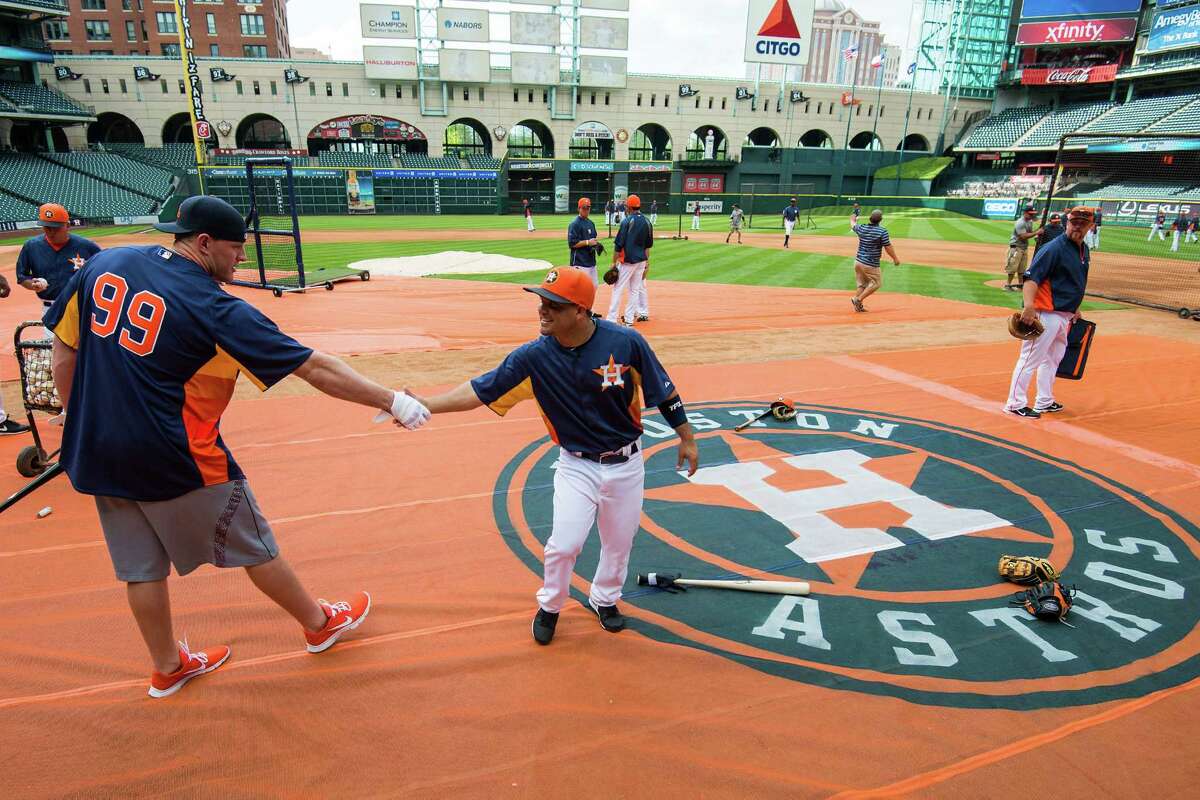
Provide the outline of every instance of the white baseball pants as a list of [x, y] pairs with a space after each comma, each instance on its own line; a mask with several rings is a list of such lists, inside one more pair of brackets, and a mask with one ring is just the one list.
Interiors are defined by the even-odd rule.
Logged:
[[784, 224], [785, 236], [790, 236], [792, 233], [796, 223], [795, 220], [789, 220], [785, 219]]
[[617, 322], [622, 296], [627, 287], [629, 292], [622, 321], [633, 323], [637, 312], [637, 300], [639, 292], [644, 291], [644, 280], [643, 276], [647, 262], [643, 261], [633, 264], [621, 263], [617, 266], [619, 274], [617, 283], [613, 287], [613, 291], [607, 318], [611, 322]]
[[693, 215], [692, 219], [691, 230], [700, 230], [700, 217]]
[[1162, 226], [1158, 224], [1152, 224], [1151, 228], [1150, 233], [1147, 238], [1147, 242], [1151, 240], [1156, 232], [1157, 232], [1161, 241], [1165, 241], [1165, 236], [1162, 230]]
[[527, 221], [527, 231], [531, 232], [535, 230], [533, 218], [531, 214], [526, 217]]
[[1196, 232], [1190, 229], [1185, 236], [1185, 243], [1191, 243], [1200, 240], [1197, 236]]
[[605, 225], [611, 225], [613, 216], [612, 212], [605, 212]]
[[598, 269], [595, 265], [590, 267], [581, 265], [577, 267], [589, 275], [594, 285], [598, 286]]
[[1170, 249], [1171, 252], [1177, 252], [1179, 245], [1179, 230], [1172, 230], [1172, 243]]
[[544, 585], [536, 594], [538, 605], [547, 612], [558, 613], [567, 602], [576, 559], [582, 550], [594, 522], [598, 522], [601, 550], [589, 595], [594, 606], [612, 606], [620, 600], [622, 587], [626, 578], [633, 539], [640, 526], [644, 488], [644, 462], [640, 450], [622, 464], [598, 464], [561, 450], [555, 469], [552, 531], [544, 550]]
[[1028, 385], [1035, 372], [1037, 376], [1037, 393], [1033, 409], [1042, 410], [1054, 403], [1053, 386], [1058, 366], [1065, 352], [1072, 314], [1058, 311], [1039, 311], [1039, 317], [1046, 331], [1034, 340], [1022, 340], [1020, 354], [1013, 373], [1009, 396], [1004, 410], [1012, 411], [1028, 406]]
[[650, 222], [652, 226], [656, 224], [657, 222], [657, 218], [658, 214], [656, 212], [650, 214]]

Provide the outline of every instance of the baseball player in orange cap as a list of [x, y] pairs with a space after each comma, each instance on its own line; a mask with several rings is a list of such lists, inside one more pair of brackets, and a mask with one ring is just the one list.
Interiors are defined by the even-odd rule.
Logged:
[[699, 464], [698, 447], [678, 391], [648, 343], [639, 333], [593, 317], [590, 312], [595, 298], [595, 284], [578, 268], [558, 267], [550, 270], [540, 285], [524, 289], [539, 296], [539, 336], [511, 352], [496, 368], [445, 393], [420, 400], [432, 414], [466, 411], [485, 404], [501, 417], [522, 400], [533, 398], [559, 451], [555, 469], [552, 525], [544, 548], [544, 584], [536, 595], [538, 609], [532, 623], [532, 636], [540, 646], [552, 642], [561, 610], [568, 603], [576, 561], [594, 525], [598, 528], [600, 551], [587, 602], [605, 631], [619, 633], [627, 624], [616, 603], [621, 599], [634, 538], [639, 529], [646, 476], [640, 442], [643, 426], [638, 408], [657, 405], [663, 421], [679, 435], [676, 470], [687, 464], [688, 475], [694, 474]]
[[583, 270], [592, 278], [593, 284], [598, 284], [596, 259], [598, 240], [595, 225], [589, 218], [591, 207], [591, 200], [585, 197], [578, 200], [578, 215], [568, 227], [567, 235], [570, 252], [570, 264]]
[[622, 221], [620, 229], [614, 241], [614, 255], [613, 264], [618, 267], [618, 282], [614, 285], [607, 320], [616, 323], [622, 296], [626, 287], [630, 288], [622, 323], [630, 327], [636, 318], [642, 321], [648, 321], [648, 300], [645, 288], [645, 277], [648, 270], [648, 254], [653, 245], [652, 226], [640, 212], [641, 202], [637, 194], [630, 194], [625, 201], [629, 213]]
[[27, 240], [23, 245], [17, 260], [17, 279], [22, 287], [37, 293], [44, 306], [49, 307], [69, 280], [93, 255], [102, 249], [93, 242], [70, 232], [70, 215], [62, 205], [51, 203], [40, 205], [37, 222], [43, 229], [43, 236]]

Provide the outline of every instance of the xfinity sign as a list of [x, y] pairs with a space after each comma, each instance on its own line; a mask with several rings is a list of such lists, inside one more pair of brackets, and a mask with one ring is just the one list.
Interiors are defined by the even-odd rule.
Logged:
[[402, 38], [409, 39], [416, 38], [416, 23], [415, 8], [403, 6], [375, 4], [364, 4], [359, 7], [360, 13], [361, 33], [364, 38]]
[[808, 63], [815, 0], [749, 0], [744, 58], [747, 63], [770, 63], [800, 66]]

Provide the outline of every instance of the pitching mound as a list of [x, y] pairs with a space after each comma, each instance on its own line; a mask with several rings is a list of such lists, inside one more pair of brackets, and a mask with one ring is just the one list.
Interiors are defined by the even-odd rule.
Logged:
[[350, 264], [350, 268], [356, 270], [368, 270], [374, 275], [393, 275], [409, 277], [417, 277], [439, 274], [465, 274], [510, 273], [550, 269], [553, 265], [546, 260], [517, 258], [505, 255], [477, 252], [445, 251], [420, 256], [367, 259]]

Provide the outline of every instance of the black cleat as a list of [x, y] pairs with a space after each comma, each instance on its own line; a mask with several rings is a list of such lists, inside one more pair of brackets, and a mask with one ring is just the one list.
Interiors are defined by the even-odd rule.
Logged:
[[609, 606], [594, 606], [589, 600], [589, 605], [597, 615], [601, 625], [606, 631], [614, 633], [619, 632], [625, 628], [625, 620], [615, 605]]
[[1061, 412], [1064, 408], [1063, 404], [1054, 402], [1045, 408], [1035, 409], [1036, 412], [1040, 414]]
[[10, 417], [7, 417], [0, 425], [0, 435], [12, 435], [24, 433], [30, 430], [29, 426], [18, 422]]
[[532, 631], [535, 641], [541, 645], [548, 645], [552, 640], [554, 636], [557, 623], [559, 618], [559, 614], [546, 611], [540, 607], [532, 623]]
[[1041, 417], [1041, 413], [1027, 406], [1019, 409], [1009, 409], [1010, 413], [1023, 417], [1036, 419]]

